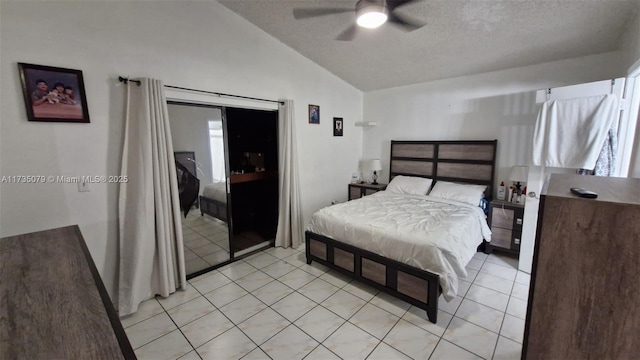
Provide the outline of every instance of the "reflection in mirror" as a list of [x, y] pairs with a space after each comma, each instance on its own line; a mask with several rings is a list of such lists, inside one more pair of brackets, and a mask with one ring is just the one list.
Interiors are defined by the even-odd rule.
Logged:
[[[177, 173], [183, 211], [182, 224], [184, 240], [185, 262], [187, 275], [200, 271], [229, 260], [229, 231], [227, 223], [227, 203], [224, 140], [221, 109], [217, 108], [185, 104], [169, 103], [168, 106]], [[191, 188], [195, 177], [199, 183], [196, 191]]]
[[278, 129], [277, 125], [278, 113], [274, 111], [225, 107], [226, 128], [228, 140], [228, 147], [230, 188], [232, 199], [230, 208], [233, 215], [233, 235], [231, 243], [234, 256], [239, 256], [273, 244], [277, 230], [279, 189], [278, 176]]

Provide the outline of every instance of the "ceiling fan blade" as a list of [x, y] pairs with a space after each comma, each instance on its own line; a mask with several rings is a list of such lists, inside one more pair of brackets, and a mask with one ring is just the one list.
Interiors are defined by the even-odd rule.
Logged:
[[399, 7], [413, 3], [420, 2], [424, 0], [387, 0], [387, 6], [390, 12]]
[[308, 8], [304, 9], [300, 8], [300, 9], [293, 9], [293, 15], [295, 19], [303, 19], [323, 16], [336, 14], [349, 12], [353, 12], [355, 10], [352, 8], [347, 9], [345, 8]]
[[336, 38], [336, 40], [343, 41], [350, 41], [354, 39], [356, 35], [358, 30], [358, 26], [355, 24], [353, 24], [345, 30], [339, 35]]
[[389, 13], [388, 18], [388, 22], [397, 26], [401, 28], [403, 31], [410, 32], [420, 28], [426, 25], [426, 23], [416, 20], [404, 15], [392, 13]]

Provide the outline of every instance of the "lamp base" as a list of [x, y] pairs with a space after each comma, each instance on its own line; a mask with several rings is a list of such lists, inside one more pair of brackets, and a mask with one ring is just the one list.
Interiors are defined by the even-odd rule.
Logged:
[[510, 202], [515, 203], [519, 203], [518, 199], [522, 194], [522, 189], [520, 181], [516, 182], [514, 192], [513, 190], [513, 195], [512, 199], [509, 199]]
[[373, 180], [372, 185], [378, 185], [377, 180], [378, 177], [376, 171], [373, 172], [373, 176], [372, 178]]
[[517, 183], [516, 181], [515, 187], [516, 192], [517, 190], [518, 195], [521, 195], [522, 193], [521, 183], [519, 181]]

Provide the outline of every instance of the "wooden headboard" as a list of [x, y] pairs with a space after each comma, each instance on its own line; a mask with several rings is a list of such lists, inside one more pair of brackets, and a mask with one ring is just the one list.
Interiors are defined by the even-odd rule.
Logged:
[[426, 177], [438, 180], [454, 182], [487, 185], [485, 197], [490, 200], [493, 194], [494, 187], [497, 140], [481, 141], [399, 141], [391, 140], [390, 167], [390, 180], [397, 175]]

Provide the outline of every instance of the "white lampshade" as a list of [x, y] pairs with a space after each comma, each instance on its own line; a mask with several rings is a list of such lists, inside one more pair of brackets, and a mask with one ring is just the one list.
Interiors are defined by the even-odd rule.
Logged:
[[374, 159], [370, 161], [369, 166], [372, 171], [378, 171], [383, 169], [382, 166], [381, 161], [378, 159]]
[[511, 181], [520, 182], [527, 182], [528, 176], [528, 167], [526, 166], [513, 166], [510, 174], [509, 178]]
[[359, 26], [372, 29], [380, 26], [386, 22], [388, 18], [388, 10], [384, 5], [384, 1], [377, 3], [373, 3], [369, 1], [359, 1], [357, 4], [356, 13], [357, 19], [356, 21]]

